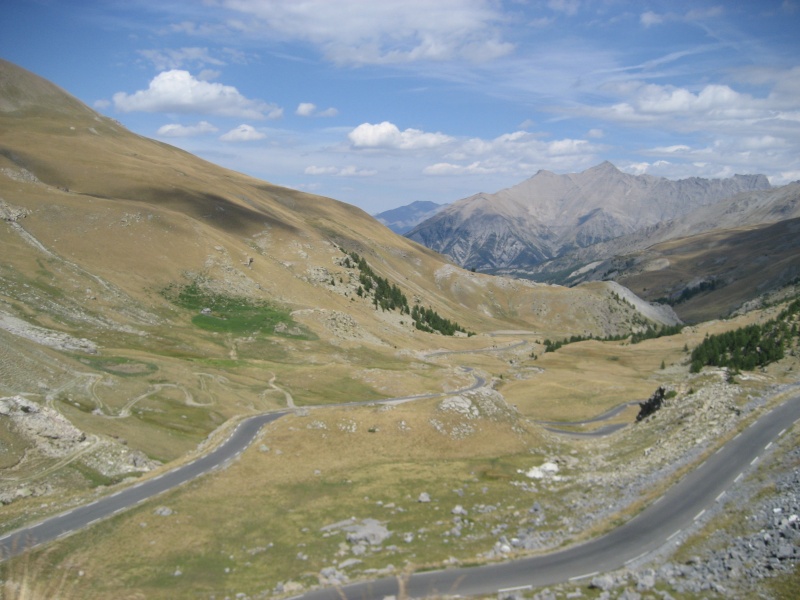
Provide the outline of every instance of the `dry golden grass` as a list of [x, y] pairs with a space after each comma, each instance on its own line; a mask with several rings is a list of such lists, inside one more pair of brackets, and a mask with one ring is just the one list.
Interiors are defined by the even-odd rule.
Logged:
[[[437, 402], [388, 408], [318, 409], [303, 417], [287, 417], [270, 426], [263, 436], [234, 465], [58, 543], [52, 555], [52, 569], [66, 560], [80, 561], [92, 591], [87, 597], [116, 597], [117, 593], [137, 591], [148, 598], [190, 597], [194, 594], [244, 592], [251, 594], [272, 588], [281, 580], [313, 581], [316, 573], [336, 560], [344, 534], [325, 536], [320, 528], [355, 516], [385, 521], [394, 535], [383, 545], [397, 544], [398, 548], [360, 557], [366, 562], [358, 568], [384, 568], [388, 563], [437, 564], [450, 553], [468, 559], [491, 544], [489, 535], [474, 541], [442, 543], [442, 533], [452, 526], [450, 509], [461, 502], [512, 503], [515, 493], [508, 488], [515, 471], [541, 462], [529, 452], [543, 443], [536, 433], [513, 433], [509, 423], [482, 422], [478, 433], [458, 441], [435, 431], [428, 421], [431, 416], [448, 419], [434, 409]], [[421, 505], [415, 500], [422, 491], [430, 493], [434, 502]], [[165, 517], [153, 513], [155, 507], [164, 505], [175, 512]], [[415, 532], [416, 542], [409, 545], [401, 540], [404, 532]], [[519, 502], [531, 502], [518, 491]]]
[[553, 353], [542, 354], [529, 364], [544, 370], [529, 379], [505, 383], [502, 390], [508, 400], [518, 406], [522, 412], [539, 420], [574, 421], [590, 418], [624, 402], [646, 399], [667, 376], [659, 370], [661, 362], [670, 365], [682, 362], [685, 358], [680, 340], [657, 339], [634, 345], [612, 342], [587, 341], [568, 345]]

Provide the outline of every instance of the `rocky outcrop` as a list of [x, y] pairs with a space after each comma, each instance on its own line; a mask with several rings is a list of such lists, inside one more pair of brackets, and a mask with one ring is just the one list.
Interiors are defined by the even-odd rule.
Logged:
[[78, 351], [90, 354], [97, 354], [97, 344], [85, 338], [77, 338], [66, 333], [40, 327], [8, 314], [0, 312], [0, 328], [22, 338], [27, 339], [38, 344], [61, 350]]
[[86, 434], [77, 428], [59, 413], [55, 410], [46, 406], [42, 406], [21, 396], [0, 398], [0, 418], [9, 419], [18, 432], [31, 441], [37, 450], [48, 457], [61, 457], [73, 452], [82, 443], [86, 441]]
[[[0, 197], [0, 220], [12, 223], [16, 222], [24, 218], [30, 214], [30, 210], [25, 208], [14, 206], [9, 204]], [[0, 172], [8, 176], [13, 178], [10, 173], [14, 170], [8, 169], [0, 169]]]

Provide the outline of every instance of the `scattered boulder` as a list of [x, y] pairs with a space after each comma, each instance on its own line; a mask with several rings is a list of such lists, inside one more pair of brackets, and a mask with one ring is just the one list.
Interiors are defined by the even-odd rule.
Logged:
[[346, 532], [346, 540], [351, 544], [353, 553], [358, 554], [362, 554], [366, 549], [367, 545], [372, 546], [379, 546], [392, 534], [384, 524], [374, 519], [368, 518], [359, 521], [353, 518], [325, 526], [320, 530], [324, 532], [341, 531]]
[[612, 590], [616, 584], [615, 580], [613, 576], [609, 574], [604, 574], [593, 577], [589, 587], [595, 589], [599, 589], [605, 592]]
[[560, 478], [557, 474], [559, 471], [559, 466], [555, 462], [549, 461], [539, 466], [533, 467], [527, 471], [518, 470], [518, 472], [531, 479], [544, 479], [546, 478], [558, 481]]

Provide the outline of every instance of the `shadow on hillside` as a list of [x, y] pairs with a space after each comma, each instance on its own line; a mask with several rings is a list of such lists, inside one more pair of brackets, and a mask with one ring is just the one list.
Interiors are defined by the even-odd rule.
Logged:
[[265, 226], [278, 228], [292, 232], [298, 232], [297, 228], [272, 214], [266, 208], [262, 209], [252, 208], [238, 204], [220, 195], [189, 190], [156, 188], [157, 187], [135, 189], [128, 197], [133, 200], [151, 203], [155, 205], [164, 206], [202, 221], [211, 222], [214, 226], [231, 233], [246, 235], [263, 230]]

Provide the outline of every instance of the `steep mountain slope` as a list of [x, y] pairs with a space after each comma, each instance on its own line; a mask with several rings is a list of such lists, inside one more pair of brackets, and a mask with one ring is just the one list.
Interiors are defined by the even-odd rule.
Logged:
[[735, 229], [717, 229], [704, 233], [655, 244], [641, 251], [623, 254], [576, 271], [570, 279], [576, 281], [612, 279], [626, 286], [648, 300], [671, 304], [684, 321], [697, 322], [727, 316], [764, 293], [797, 282], [800, 277], [800, 217], [769, 224]]
[[636, 176], [623, 173], [610, 163], [606, 162], [581, 173], [561, 175], [543, 171], [518, 185], [493, 194], [480, 194], [458, 201], [410, 232], [407, 237], [449, 256], [464, 267], [493, 272], [499, 269], [526, 268], [559, 256], [575, 248], [583, 248], [679, 217], [697, 208], [747, 190], [768, 189], [770, 184], [763, 175], [739, 175], [723, 180], [690, 179], [674, 181], [652, 176]]
[[430, 218], [443, 209], [445, 205], [426, 201], [415, 201], [410, 204], [376, 214], [375, 218], [396, 233], [401, 235], [407, 233], [420, 223]]
[[744, 192], [710, 205], [695, 210], [674, 220], [663, 222], [614, 239], [583, 248], [578, 248], [550, 261], [531, 266], [512, 267], [498, 272], [540, 280], [556, 281], [571, 284], [595, 278], [588, 273], [601, 270], [600, 263], [584, 270], [585, 266], [595, 262], [599, 263], [617, 256], [641, 251], [655, 244], [716, 230], [733, 229], [763, 225], [800, 217], [800, 182], [772, 189]]

